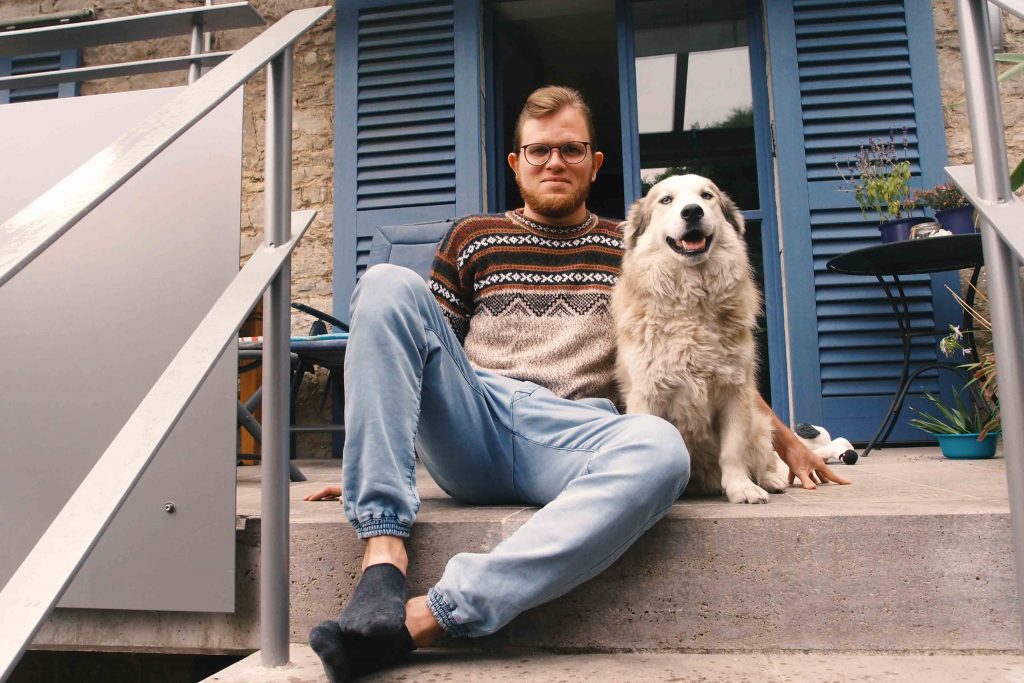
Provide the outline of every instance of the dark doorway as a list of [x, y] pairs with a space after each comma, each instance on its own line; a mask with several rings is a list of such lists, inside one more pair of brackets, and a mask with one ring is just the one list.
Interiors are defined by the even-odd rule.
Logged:
[[513, 128], [526, 98], [535, 88], [553, 84], [570, 86], [580, 91], [592, 110], [597, 134], [597, 147], [605, 153], [605, 160], [587, 206], [600, 215], [620, 219], [624, 214], [623, 171], [621, 155], [619, 84], [616, 48], [615, 8], [613, 0], [517, 0], [489, 5], [492, 21], [492, 124], [494, 153], [488, 162], [496, 180], [491, 208], [500, 211], [521, 206], [522, 202], [506, 158], [512, 147]]

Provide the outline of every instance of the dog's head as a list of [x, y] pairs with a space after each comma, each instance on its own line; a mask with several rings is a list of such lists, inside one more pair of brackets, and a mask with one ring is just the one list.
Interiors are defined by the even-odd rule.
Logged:
[[697, 265], [707, 260], [716, 248], [743, 244], [744, 220], [736, 204], [711, 181], [698, 175], [670, 176], [656, 184], [645, 197], [637, 201], [632, 207], [624, 227], [625, 249], [651, 253], [663, 249], [671, 250], [686, 265]]

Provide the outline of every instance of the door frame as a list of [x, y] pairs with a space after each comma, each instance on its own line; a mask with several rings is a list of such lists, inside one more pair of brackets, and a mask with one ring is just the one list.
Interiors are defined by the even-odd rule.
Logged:
[[[790, 394], [783, 286], [779, 223], [776, 202], [775, 174], [771, 103], [768, 88], [768, 63], [761, 0], [747, 0], [748, 39], [754, 118], [755, 149], [760, 209], [742, 212], [746, 221], [760, 221], [762, 245], [764, 292], [769, 355], [767, 370], [771, 388], [772, 408], [783, 422], [788, 424], [790, 419]], [[635, 62], [631, 0], [616, 0], [617, 36], [618, 40], [624, 194], [627, 207], [640, 196], [640, 167]]]

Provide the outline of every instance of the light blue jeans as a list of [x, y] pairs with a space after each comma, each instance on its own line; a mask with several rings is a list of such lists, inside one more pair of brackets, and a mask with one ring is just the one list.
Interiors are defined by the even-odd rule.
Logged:
[[679, 432], [666, 421], [647, 415], [619, 415], [607, 399], [566, 400], [535, 384], [473, 369], [425, 282], [411, 270], [381, 264], [365, 272], [352, 300], [352, 330], [345, 363], [346, 427], [343, 474], [345, 512], [361, 539], [379, 535], [409, 536], [420, 505], [415, 478], [415, 446], [425, 467], [441, 488], [458, 500], [475, 504], [521, 504], [542, 506], [524, 525], [489, 553], [460, 553], [450, 560], [439, 582], [428, 593], [428, 603], [442, 628], [451, 636], [482, 636], [500, 629], [521, 612], [559, 596], [605, 569], [666, 512], [687, 484], [690, 461]]

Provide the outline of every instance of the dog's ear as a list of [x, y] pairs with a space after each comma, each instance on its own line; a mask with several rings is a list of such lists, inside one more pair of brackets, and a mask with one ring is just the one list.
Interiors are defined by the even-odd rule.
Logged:
[[725, 219], [735, 229], [739, 236], [744, 236], [745, 230], [745, 222], [740, 210], [734, 201], [726, 194], [719, 190], [719, 195], [722, 208]]
[[651, 210], [647, 196], [634, 202], [627, 218], [623, 225], [625, 245], [628, 250], [636, 247], [638, 239], [646, 231], [651, 219]]

